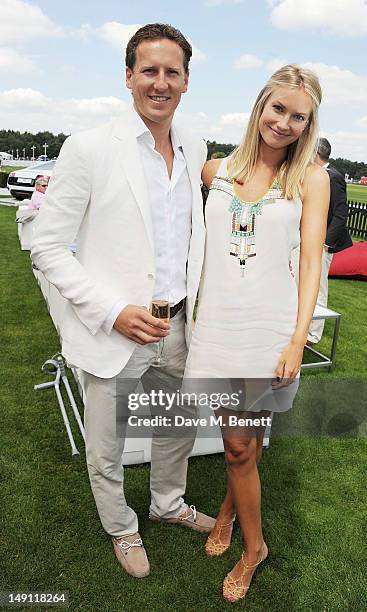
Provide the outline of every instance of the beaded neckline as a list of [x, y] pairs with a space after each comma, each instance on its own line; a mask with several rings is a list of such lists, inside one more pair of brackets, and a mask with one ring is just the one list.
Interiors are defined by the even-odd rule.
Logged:
[[210, 190], [218, 190], [224, 192], [230, 197], [230, 201], [228, 211], [231, 215], [230, 237], [229, 254], [238, 260], [241, 276], [245, 276], [245, 266], [248, 259], [256, 256], [256, 241], [257, 217], [262, 214], [262, 210], [264, 205], [275, 203], [276, 199], [282, 198], [282, 190], [277, 176], [266, 193], [256, 202], [247, 202], [243, 200], [235, 193], [234, 186], [234, 180], [228, 177], [215, 176], [211, 185]]
[[244, 205], [256, 205], [264, 201], [267, 195], [272, 191], [276, 189], [277, 190], [281, 189], [278, 177], [276, 175], [270, 186], [264, 194], [257, 200], [253, 201], [249, 200], [245, 200], [239, 197], [235, 190], [235, 183], [236, 183], [235, 179], [232, 179], [232, 183], [233, 197], [240, 203]]

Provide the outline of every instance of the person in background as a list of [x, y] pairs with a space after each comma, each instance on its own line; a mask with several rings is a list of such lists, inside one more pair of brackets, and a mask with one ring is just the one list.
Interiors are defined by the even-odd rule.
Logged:
[[[331, 152], [331, 146], [329, 141], [325, 138], [320, 138], [318, 144], [318, 148], [315, 162], [326, 169], [328, 173], [330, 181], [330, 200], [327, 224], [327, 230], [326, 237], [323, 249], [322, 264], [320, 283], [320, 287], [317, 300], [319, 306], [327, 307], [328, 297], [328, 274], [334, 254], [352, 246], [353, 243], [346, 226], [348, 215], [348, 210], [346, 186], [345, 180], [341, 173], [333, 167], [329, 165], [329, 160]], [[307, 344], [312, 346], [320, 341], [322, 336], [325, 322], [323, 318], [311, 322], [309, 331]]]
[[35, 185], [35, 189], [33, 193], [30, 202], [29, 200], [28, 208], [38, 210], [40, 207], [45, 197], [46, 192], [48, 185], [49, 177], [41, 176], [36, 179]]

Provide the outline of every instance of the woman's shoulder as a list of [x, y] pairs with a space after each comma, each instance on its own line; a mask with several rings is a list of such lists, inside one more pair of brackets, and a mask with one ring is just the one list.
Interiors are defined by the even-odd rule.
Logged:
[[303, 183], [305, 187], [309, 186], [313, 186], [322, 185], [329, 181], [329, 177], [327, 172], [325, 168], [315, 163], [311, 163], [306, 169], [304, 181]]
[[213, 159], [206, 162], [203, 168], [202, 173], [202, 179], [205, 186], [209, 189], [213, 180], [217, 173], [222, 163], [227, 163], [228, 158], [220, 158], [218, 159]]
[[306, 169], [304, 179], [302, 183], [301, 194], [302, 192], [303, 197], [310, 192], [315, 192], [316, 190], [323, 189], [329, 185], [329, 178], [328, 174], [324, 168], [315, 163], [311, 163]]
[[330, 182], [328, 173], [324, 168], [315, 163], [311, 163], [307, 168], [302, 186], [301, 200], [305, 203], [305, 201], [317, 199], [323, 195], [326, 195], [330, 190]]

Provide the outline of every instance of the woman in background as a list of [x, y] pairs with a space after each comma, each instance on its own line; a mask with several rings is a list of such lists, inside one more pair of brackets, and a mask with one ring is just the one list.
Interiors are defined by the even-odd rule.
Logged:
[[[313, 163], [318, 131], [318, 109], [321, 99], [320, 85], [315, 73], [295, 65], [287, 65], [274, 73], [256, 100], [243, 141], [229, 158], [208, 161], [203, 170], [203, 180], [209, 191], [206, 209], [207, 238], [197, 317], [185, 373], [185, 378], [239, 379], [244, 384], [246, 400], [240, 416], [252, 419], [291, 407], [297, 384], [288, 386], [299, 374], [303, 351], [319, 288], [321, 261], [329, 199], [329, 180], [326, 171]], [[223, 595], [227, 601], [234, 602], [246, 595], [255, 569], [269, 554], [263, 537], [261, 519], [261, 489], [257, 465], [261, 456], [264, 427], [237, 427], [228, 434], [228, 418], [233, 412], [220, 408], [225, 423], [222, 429], [228, 473], [227, 492], [206, 546], [208, 556], [222, 555], [230, 545], [233, 522], [238, 517], [245, 545], [241, 559], [223, 581]], [[301, 249], [298, 292], [290, 267], [291, 252], [300, 241]]]

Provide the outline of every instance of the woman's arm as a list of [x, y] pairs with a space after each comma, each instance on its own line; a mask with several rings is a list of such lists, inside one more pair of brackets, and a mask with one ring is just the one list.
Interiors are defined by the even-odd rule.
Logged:
[[203, 168], [202, 173], [202, 178], [203, 182], [208, 189], [210, 189], [211, 184], [214, 177], [215, 176], [218, 169], [222, 160], [223, 159], [214, 159], [206, 162]]
[[330, 196], [330, 182], [327, 172], [321, 167], [314, 165], [308, 169], [304, 182], [302, 202], [303, 206], [300, 229], [301, 235], [298, 298], [298, 309], [296, 329], [290, 342], [284, 350], [279, 361], [276, 373], [277, 377], [287, 379], [293, 379], [297, 374], [300, 368], [304, 349], [319, 290], [320, 280], [322, 251], [326, 233], [327, 218]]

